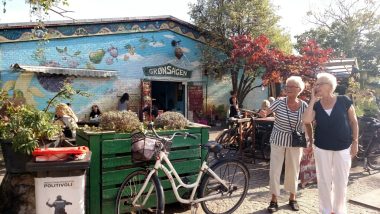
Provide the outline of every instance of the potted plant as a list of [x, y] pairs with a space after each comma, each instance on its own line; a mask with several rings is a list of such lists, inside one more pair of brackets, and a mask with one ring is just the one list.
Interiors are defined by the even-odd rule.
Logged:
[[25, 172], [25, 163], [30, 160], [31, 154], [34, 150], [36, 148], [46, 143], [55, 136], [58, 136], [61, 130], [59, 126], [52, 123], [52, 114], [45, 112], [24, 104], [22, 93], [16, 90], [12, 99], [4, 95], [7, 93], [2, 92], [2, 99], [0, 109], [1, 122], [0, 125], [0, 131], [1, 147], [3, 151], [7, 171], [16, 173]]

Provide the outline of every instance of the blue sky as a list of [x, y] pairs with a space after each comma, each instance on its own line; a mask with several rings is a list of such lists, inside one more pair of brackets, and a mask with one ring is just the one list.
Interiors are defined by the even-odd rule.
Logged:
[[[64, 7], [75, 12], [67, 14], [76, 19], [86, 19], [103, 18], [126, 17], [151, 16], [164, 15], [170, 15], [191, 23], [188, 13], [189, 9], [188, 4], [197, 2], [194, 0], [111, 0], [69, 0], [69, 7]], [[310, 27], [306, 20], [306, 12], [313, 8], [322, 8], [326, 6], [330, 0], [271, 0], [274, 5], [278, 6], [278, 13], [282, 18], [280, 22], [281, 27], [282, 27], [293, 36], [301, 33]], [[7, 0], [6, 13], [0, 13], [0, 23], [28, 22], [32, 19], [29, 14], [29, 7], [24, 0]], [[60, 20], [65, 19], [60, 16], [52, 13], [48, 18], [48, 20]]]

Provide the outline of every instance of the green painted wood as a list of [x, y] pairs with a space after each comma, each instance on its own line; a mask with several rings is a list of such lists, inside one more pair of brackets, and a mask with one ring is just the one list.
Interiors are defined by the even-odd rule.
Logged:
[[[116, 185], [121, 184], [125, 177], [131, 173], [137, 170], [136, 168], [130, 168], [128, 169], [105, 172], [102, 175], [102, 186]], [[194, 160], [185, 161], [179, 162], [172, 162], [173, 165], [178, 173], [181, 174], [190, 173], [198, 171], [200, 167], [201, 162], [199, 158]], [[164, 176], [163, 172], [159, 171], [159, 177]]]
[[101, 178], [102, 177], [98, 176], [101, 172], [101, 160], [100, 153], [101, 155], [100, 149], [101, 149], [100, 145], [100, 140], [101, 136], [91, 136], [89, 140], [89, 148], [92, 152], [90, 167], [89, 173], [90, 181], [90, 186], [89, 190], [90, 198], [89, 203], [90, 201], [89, 213], [94, 214], [100, 214], [101, 202], [100, 194], [101, 188], [98, 183], [101, 183]]
[[130, 138], [126, 139], [120, 139], [106, 140], [102, 141], [102, 153], [103, 155], [108, 154], [115, 154], [122, 153], [131, 152], [131, 145], [132, 143]]
[[[108, 189], [104, 189], [103, 192], [102, 196], [103, 200], [114, 199], [116, 198], [117, 193], [119, 189], [119, 187], [115, 187]], [[169, 180], [165, 177], [164, 176], [164, 180], [162, 177], [161, 183], [163, 187], [164, 190], [167, 190], [171, 188], [171, 185]], [[196, 181], [197, 175], [193, 174], [195, 175], [186, 176], [186, 180], [187, 178], [191, 184], [192, 183]], [[183, 179], [183, 177], [180, 178]]]
[[[103, 169], [107, 169], [124, 166], [128, 166], [133, 165], [132, 158], [130, 153], [127, 153], [122, 156], [116, 156], [104, 158], [102, 160], [102, 165]], [[200, 158], [201, 156], [201, 149], [197, 147], [193, 148], [182, 150], [171, 151], [169, 154], [169, 158], [171, 161], [181, 159], [181, 160], [185, 159], [189, 159]]]
[[[127, 133], [104, 132], [100, 133], [96, 132], [86, 132], [82, 130], [78, 130], [77, 135], [77, 145], [87, 145], [92, 152], [92, 156], [87, 178], [89, 186], [87, 189], [87, 199], [85, 200], [90, 202], [86, 207], [87, 213], [94, 214], [102, 213], [106, 214], [114, 212], [114, 203], [118, 186], [127, 175], [142, 166], [142, 165], [132, 163], [130, 149], [131, 144], [130, 139], [131, 135]], [[200, 149], [200, 145], [208, 142], [208, 128], [193, 127], [187, 130], [182, 130], [199, 136], [197, 139], [178, 137], [174, 139], [169, 157], [180, 176], [185, 176], [191, 180], [195, 179], [195, 174], [197, 174], [201, 164], [201, 157], [204, 157], [204, 152]], [[172, 192], [167, 197], [166, 203], [177, 202]], [[176, 131], [160, 131], [159, 135], [170, 135]], [[162, 182], [165, 187], [169, 184], [167, 179], [162, 178]], [[161, 171], [158, 175], [162, 177], [163, 173]]]
[[[201, 144], [203, 145], [207, 144], [207, 143], [209, 140], [209, 129], [207, 128], [201, 128], [201, 136], [202, 136], [201, 140]], [[202, 148], [201, 155], [201, 157], [202, 161], [206, 159], [207, 151], [207, 149]]]

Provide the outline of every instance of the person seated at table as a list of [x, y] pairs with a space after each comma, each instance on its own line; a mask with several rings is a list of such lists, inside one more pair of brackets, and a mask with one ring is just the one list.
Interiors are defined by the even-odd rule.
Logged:
[[273, 112], [267, 110], [270, 110], [270, 101], [265, 99], [265, 100], [262, 101], [261, 107], [259, 111], [258, 112], [259, 117], [261, 117], [260, 115], [262, 114], [259, 112], [264, 112], [262, 111], [268, 112], [272, 112], [269, 114], [265, 116], [267, 117], [271, 117], [275, 116], [273, 114]]
[[99, 120], [99, 116], [102, 114], [98, 106], [99, 105], [94, 105], [90, 108], [92, 109], [90, 115], [90, 121], [97, 121]]
[[77, 117], [73, 111], [67, 104], [61, 103], [56, 106], [55, 113], [56, 116], [55, 123], [61, 126], [63, 130], [65, 137], [70, 138], [75, 138], [76, 134], [76, 129], [78, 128], [77, 121], [78, 123], [78, 119]]
[[270, 104], [271, 105], [276, 99], [273, 97], [269, 97], [268, 100]]
[[233, 97], [230, 97], [229, 102], [230, 104], [229, 115], [230, 119], [232, 117], [239, 117], [240, 115], [240, 111], [238, 105], [236, 96], [231, 96]]

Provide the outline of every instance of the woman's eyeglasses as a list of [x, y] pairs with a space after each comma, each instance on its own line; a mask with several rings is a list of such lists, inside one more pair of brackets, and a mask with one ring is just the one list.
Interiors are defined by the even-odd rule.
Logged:
[[285, 86], [284, 89], [297, 89], [301, 87], [295, 86]]

